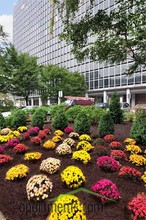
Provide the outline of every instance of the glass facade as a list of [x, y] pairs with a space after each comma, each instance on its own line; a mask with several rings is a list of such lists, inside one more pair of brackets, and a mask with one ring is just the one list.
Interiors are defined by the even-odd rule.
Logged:
[[[13, 33], [14, 44], [18, 51], [23, 52], [28, 52], [30, 55], [38, 57], [38, 64], [56, 64], [60, 66], [68, 68], [71, 71], [78, 71], [84, 74], [86, 83], [88, 87], [88, 92], [89, 96], [98, 96], [98, 94], [105, 90], [108, 91], [112, 91], [116, 89], [117, 91], [122, 89], [126, 91], [127, 88], [139, 87], [143, 86], [143, 92], [146, 87], [146, 70], [142, 70], [129, 77], [123, 74], [123, 71], [127, 68], [129, 64], [127, 60], [125, 62], [118, 65], [108, 65], [104, 63], [93, 62], [89, 60], [79, 63], [74, 58], [70, 51], [72, 46], [66, 45], [64, 41], [60, 41], [58, 36], [62, 31], [62, 24], [58, 14], [55, 11], [55, 21], [53, 37], [50, 33], [50, 20], [52, 16], [52, 9], [49, 0], [18, 0], [14, 6]], [[99, 0], [96, 1], [93, 9], [93, 13], [95, 13], [100, 9], [105, 9], [108, 13], [115, 5], [115, 0]], [[79, 17], [82, 16], [89, 7], [89, 1], [85, 0], [82, 6], [79, 11]]]

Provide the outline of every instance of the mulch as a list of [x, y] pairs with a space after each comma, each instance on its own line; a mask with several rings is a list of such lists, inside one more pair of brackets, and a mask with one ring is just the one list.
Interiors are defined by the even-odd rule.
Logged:
[[[130, 219], [130, 213], [127, 211], [126, 206], [128, 202], [131, 198], [136, 196], [138, 192], [145, 192], [144, 182], [125, 179], [117, 177], [118, 172], [114, 172], [112, 173], [103, 171], [98, 168], [96, 163], [98, 156], [93, 150], [91, 153], [91, 162], [85, 165], [78, 161], [71, 160], [71, 155], [63, 156], [56, 156], [55, 151], [53, 150], [48, 150], [44, 149], [40, 146], [35, 145], [30, 143], [30, 141], [24, 141], [25, 144], [32, 150], [38, 151], [42, 153], [42, 159], [34, 162], [30, 161], [24, 161], [24, 156], [20, 154], [13, 153], [12, 149], [6, 149], [4, 154], [8, 154], [14, 157], [14, 160], [10, 161], [9, 164], [6, 164], [0, 167], [0, 209], [5, 216], [7, 220], [45, 220], [49, 213], [51, 208], [51, 204], [46, 200], [39, 202], [34, 202], [28, 201], [26, 193], [26, 186], [27, 182], [32, 175], [39, 174], [43, 173], [39, 169], [40, 164], [42, 160], [48, 157], [53, 157], [61, 159], [62, 161], [61, 169], [56, 173], [51, 175], [47, 174], [53, 183], [53, 189], [51, 193], [49, 199], [57, 196], [60, 194], [66, 193], [70, 190], [61, 182], [60, 175], [63, 169], [70, 165], [77, 165], [83, 172], [86, 177], [86, 181], [84, 187], [90, 189], [93, 184], [97, 181], [105, 178], [110, 180], [114, 182], [117, 186], [121, 195], [121, 199], [116, 203], [111, 204], [103, 205], [97, 201], [97, 199], [94, 195], [90, 195], [84, 192], [81, 192], [76, 195], [79, 199], [84, 205], [86, 214], [88, 220], [126, 220]], [[29, 167], [30, 171], [27, 177], [23, 179], [16, 181], [9, 181], [5, 179], [5, 175], [9, 168], [19, 163], [23, 163]], [[123, 142], [127, 136], [129, 137], [132, 123], [127, 123], [115, 125], [115, 134], [116, 140]], [[143, 167], [137, 167], [133, 165], [127, 161], [122, 161], [120, 165], [129, 165], [135, 167], [143, 173], [144, 169]], [[97, 126], [91, 127], [91, 132], [98, 132]], [[49, 140], [53, 135], [53, 129], [51, 134], [47, 136]], [[45, 127], [52, 129], [50, 124], [46, 124]], [[64, 135], [63, 138], [65, 139], [69, 135]]]

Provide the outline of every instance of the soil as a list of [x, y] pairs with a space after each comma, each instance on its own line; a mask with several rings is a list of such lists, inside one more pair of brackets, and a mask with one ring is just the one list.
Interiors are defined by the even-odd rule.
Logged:
[[[7, 220], [45, 220], [48, 215], [50, 211], [51, 205], [47, 200], [40, 202], [34, 202], [28, 201], [26, 193], [26, 186], [27, 182], [32, 175], [43, 173], [39, 169], [40, 164], [42, 160], [48, 157], [53, 157], [61, 159], [62, 163], [61, 168], [57, 173], [51, 175], [47, 174], [53, 183], [53, 189], [50, 195], [49, 199], [57, 196], [60, 194], [66, 193], [70, 190], [61, 182], [60, 174], [64, 168], [65, 168], [69, 165], [77, 165], [83, 172], [86, 177], [86, 181], [84, 187], [90, 189], [93, 184], [97, 181], [104, 178], [108, 179], [114, 182], [117, 186], [121, 195], [121, 199], [117, 203], [109, 204], [104, 206], [99, 203], [94, 195], [92, 195], [82, 192], [75, 194], [84, 205], [87, 218], [87, 220], [126, 220], [130, 219], [130, 213], [127, 211], [126, 206], [128, 202], [131, 198], [136, 196], [138, 192], [145, 192], [144, 182], [140, 180], [135, 181], [117, 177], [118, 172], [104, 172], [98, 168], [96, 162], [98, 157], [94, 150], [90, 154], [92, 158], [91, 162], [85, 165], [78, 161], [71, 160], [71, 155], [65, 156], [55, 156], [55, 150], [48, 150], [44, 149], [40, 146], [35, 145], [30, 143], [30, 141], [23, 141], [28, 146], [30, 150], [37, 150], [43, 154], [41, 160], [35, 162], [29, 161], [24, 161], [24, 156], [20, 154], [13, 153], [12, 149], [5, 148], [4, 154], [8, 154], [14, 157], [14, 159], [8, 163], [0, 167], [0, 209], [5, 216]], [[30, 170], [28, 176], [23, 179], [16, 181], [9, 181], [5, 179], [5, 175], [9, 168], [19, 163], [23, 163], [28, 166], [29, 166]], [[126, 137], [129, 137], [132, 123], [125, 123], [121, 124], [115, 125], [115, 132], [114, 134], [117, 140], [123, 143]], [[136, 168], [143, 173], [144, 171], [144, 167], [137, 167], [129, 162], [127, 161], [120, 161], [121, 165], [128, 165], [132, 166]], [[52, 129], [52, 134], [48, 135], [47, 139], [50, 139], [53, 135], [53, 130], [50, 124], [46, 124], [45, 127]], [[97, 127], [95, 126], [91, 128], [91, 133], [98, 133]], [[65, 139], [69, 135], [64, 134], [63, 138]]]

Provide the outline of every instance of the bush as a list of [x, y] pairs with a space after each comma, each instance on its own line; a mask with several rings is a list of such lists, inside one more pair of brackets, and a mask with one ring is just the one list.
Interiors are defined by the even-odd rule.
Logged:
[[26, 118], [27, 118], [26, 113], [24, 110], [18, 110], [13, 113], [12, 123], [11, 121], [11, 126], [15, 129], [16, 129], [21, 126], [26, 126], [27, 123]]
[[80, 134], [86, 134], [90, 133], [90, 121], [87, 115], [85, 114], [83, 113], [85, 112], [80, 112], [77, 116], [74, 122], [74, 127], [76, 132]]
[[4, 128], [5, 126], [5, 119], [1, 112], [0, 113], [0, 129]]
[[101, 118], [99, 122], [98, 130], [100, 135], [103, 137], [108, 134], [113, 134], [114, 132], [114, 123], [112, 118], [110, 112], [106, 112]]
[[122, 123], [123, 119], [123, 111], [121, 110], [119, 97], [118, 96], [116, 92], [115, 91], [112, 95], [109, 107], [109, 110], [111, 114], [111, 116], [115, 124]]
[[82, 111], [83, 107], [81, 106], [76, 105], [66, 110], [66, 114], [65, 112], [68, 121], [70, 122], [74, 122], [74, 121], [79, 113]]
[[55, 115], [52, 119], [52, 126], [56, 129], [62, 130], [63, 131], [68, 125], [68, 123], [67, 118], [65, 114], [62, 110], [58, 110]]
[[37, 109], [34, 114], [32, 120], [31, 125], [33, 126], [37, 126], [41, 129], [43, 129], [45, 118], [46, 120], [47, 111], [42, 109]]
[[51, 119], [52, 118], [54, 118], [57, 112], [60, 111], [64, 112], [66, 108], [66, 104], [62, 103], [60, 104], [52, 105], [50, 108]]
[[131, 122], [133, 122], [135, 119], [135, 112], [130, 111], [128, 112], [124, 112], [123, 115], [124, 121]]
[[146, 115], [143, 114], [139, 114], [136, 118], [132, 125], [131, 129], [130, 136], [135, 139], [138, 143], [143, 144], [145, 145], [146, 143]]

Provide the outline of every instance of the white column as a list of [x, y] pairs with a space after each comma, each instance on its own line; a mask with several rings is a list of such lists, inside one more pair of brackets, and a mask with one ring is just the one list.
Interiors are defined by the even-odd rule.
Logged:
[[105, 90], [103, 93], [103, 102], [106, 103], [107, 103], [107, 92]]
[[132, 94], [131, 106], [133, 110], [135, 107], [135, 94]]
[[130, 104], [131, 96], [131, 94], [130, 89], [126, 89], [126, 101], [129, 105]]
[[34, 106], [33, 98], [31, 98], [31, 106]]
[[123, 101], [123, 96], [120, 96], [120, 103], [124, 102]]
[[39, 106], [42, 106], [42, 102], [40, 96], [39, 99]]

